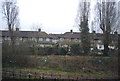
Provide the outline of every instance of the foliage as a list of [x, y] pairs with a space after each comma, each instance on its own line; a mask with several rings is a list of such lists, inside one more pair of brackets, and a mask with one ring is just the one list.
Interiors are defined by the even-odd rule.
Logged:
[[67, 55], [71, 55], [70, 56], [74, 54], [71, 52], [67, 52], [66, 56]]
[[84, 55], [88, 55], [88, 54], [90, 51], [90, 44], [89, 31], [88, 24], [88, 20], [83, 20], [85, 21], [82, 21], [80, 25], [81, 29], [81, 41], [82, 45], [81, 43], [82, 47], [82, 48]]
[[95, 49], [91, 51], [89, 55], [92, 56], [103, 56], [103, 49], [102, 51], [97, 49]]
[[13, 45], [11, 45], [13, 49], [12, 48], [12, 53], [15, 53], [15, 49], [14, 51], [15, 47], [15, 45], [14, 47], [16, 40], [16, 36], [17, 32], [16, 34], [15, 29], [16, 27], [18, 30], [19, 25], [18, 12], [18, 7], [16, 1], [4, 0], [6, 1], [2, 2], [2, 6], [3, 18], [5, 19], [7, 26], [7, 27], [9, 31], [11, 42], [9, 42]]
[[80, 6], [78, 7], [80, 7], [79, 14], [80, 14], [79, 21], [80, 21], [79, 25], [81, 33], [80, 37], [81, 37], [82, 53], [83, 51], [84, 55], [88, 55], [88, 54], [90, 51], [90, 44], [89, 31], [88, 24], [89, 14], [90, 6], [90, 2], [80, 2]]
[[[65, 73], [70, 72], [67, 74], [74, 73], [78, 73], [79, 75], [84, 74], [83, 76], [86, 77], [90, 78], [90, 77], [109, 78], [117, 78], [118, 72], [118, 57], [103, 57], [97, 56], [99, 57], [87, 56], [66, 56], [54, 55], [50, 55], [48, 56], [36, 56], [38, 57], [33, 56], [29, 57], [29, 59], [30, 63], [27, 63], [25, 69], [23, 70], [31, 69], [31, 71], [35, 70], [39, 72], [50, 73], [55, 74], [57, 73], [62, 74], [62, 72], [67, 72]], [[92, 76], [89, 75], [92, 74]], [[30, 64], [31, 62], [31, 66]]]
[[81, 49], [80, 44], [72, 44], [71, 47], [71, 52], [75, 55], [80, 55], [81, 53]]
[[36, 47], [36, 50], [33, 46], [31, 49], [33, 49], [34, 52], [38, 51], [37, 52], [37, 54], [36, 53], [33, 54], [37, 55], [66, 55], [67, 52], [65, 48], [62, 48], [58, 47], [60, 48], [56, 47]]
[[63, 48], [60, 48], [60, 52], [59, 55], [66, 55], [67, 51]]
[[16, 45], [15, 44], [16, 48], [14, 48], [14, 54], [12, 50], [13, 50], [13, 49], [11, 45], [8, 45], [8, 43], [3, 43], [2, 46], [2, 62], [5, 63], [12, 64], [16, 64], [22, 66], [26, 66], [27, 62], [28, 62], [28, 58], [31, 53], [29, 52], [31, 52], [29, 48], [30, 47], [28, 47], [24, 44], [18, 45], [20, 46]]

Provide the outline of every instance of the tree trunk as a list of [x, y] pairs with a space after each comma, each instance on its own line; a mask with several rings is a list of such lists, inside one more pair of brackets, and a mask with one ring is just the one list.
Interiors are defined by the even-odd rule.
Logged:
[[108, 44], [104, 44], [104, 56], [108, 56], [109, 52]]
[[120, 56], [120, 35], [118, 35], [118, 56]]
[[11, 31], [10, 32], [11, 36], [10, 34], [11, 38], [11, 43], [12, 49], [12, 53], [15, 54], [15, 40], [14, 33], [15, 32]]
[[110, 42], [109, 37], [109, 33], [108, 32], [104, 32], [103, 35], [103, 39], [104, 47], [104, 51], [103, 52], [104, 56], [108, 56], [109, 54], [109, 50], [108, 45], [109, 47], [109, 40]]

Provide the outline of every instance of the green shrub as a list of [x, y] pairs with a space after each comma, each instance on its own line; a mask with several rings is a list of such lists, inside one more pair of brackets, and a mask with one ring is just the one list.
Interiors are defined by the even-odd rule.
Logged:
[[38, 47], [38, 55], [66, 55], [67, 51], [63, 48], [53, 47], [43, 47], [45, 48], [41, 47]]
[[8, 45], [7, 43], [3, 43], [2, 46], [2, 63], [6, 63], [10, 65], [13, 64], [19, 65], [22, 66], [28, 65], [27, 64], [29, 56], [30, 55], [32, 54], [29, 47], [25, 44], [27, 43], [23, 43], [19, 45], [14, 45], [15, 48], [13, 50], [12, 45]]
[[71, 52], [75, 55], [80, 55], [81, 53], [81, 49], [80, 44], [72, 44], [71, 47]]
[[71, 52], [67, 52], [66, 56], [67, 55], [73, 55], [73, 53]]
[[67, 51], [63, 48], [60, 48], [60, 55], [66, 55]]

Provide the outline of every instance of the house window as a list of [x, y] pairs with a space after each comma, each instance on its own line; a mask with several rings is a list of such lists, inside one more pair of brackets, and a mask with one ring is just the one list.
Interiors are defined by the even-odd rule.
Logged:
[[2, 43], [2, 39], [0, 39], [0, 43]]
[[64, 38], [60, 38], [60, 41], [64, 41]]
[[74, 41], [78, 41], [78, 39], [74, 39]]
[[7, 40], [11, 40], [11, 38], [9, 37], [7, 37]]
[[71, 41], [75, 39], [73, 38], [71, 38]]
[[99, 43], [101, 43], [101, 40], [98, 40]]
[[7, 37], [4, 37], [5, 40], [7, 40]]
[[46, 38], [46, 41], [50, 41], [50, 39], [48, 38]]
[[19, 40], [22, 40], [22, 37], [20, 37]]
[[37, 40], [35, 39], [37, 38], [32, 38], [33, 41]]
[[99, 50], [104, 50], [104, 45], [99, 45], [98, 43], [97, 48]]
[[39, 38], [39, 41], [43, 41], [43, 38]]

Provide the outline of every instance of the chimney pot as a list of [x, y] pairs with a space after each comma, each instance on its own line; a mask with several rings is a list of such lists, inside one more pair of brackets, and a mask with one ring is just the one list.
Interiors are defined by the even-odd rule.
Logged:
[[117, 35], [118, 34], [116, 30], [115, 32], [113, 33]]
[[41, 32], [41, 29], [38, 29], [39, 32]]
[[91, 32], [96, 33], [94, 30]]
[[73, 33], [73, 30], [70, 30], [71, 33]]
[[16, 28], [16, 31], [19, 31], [19, 28]]

